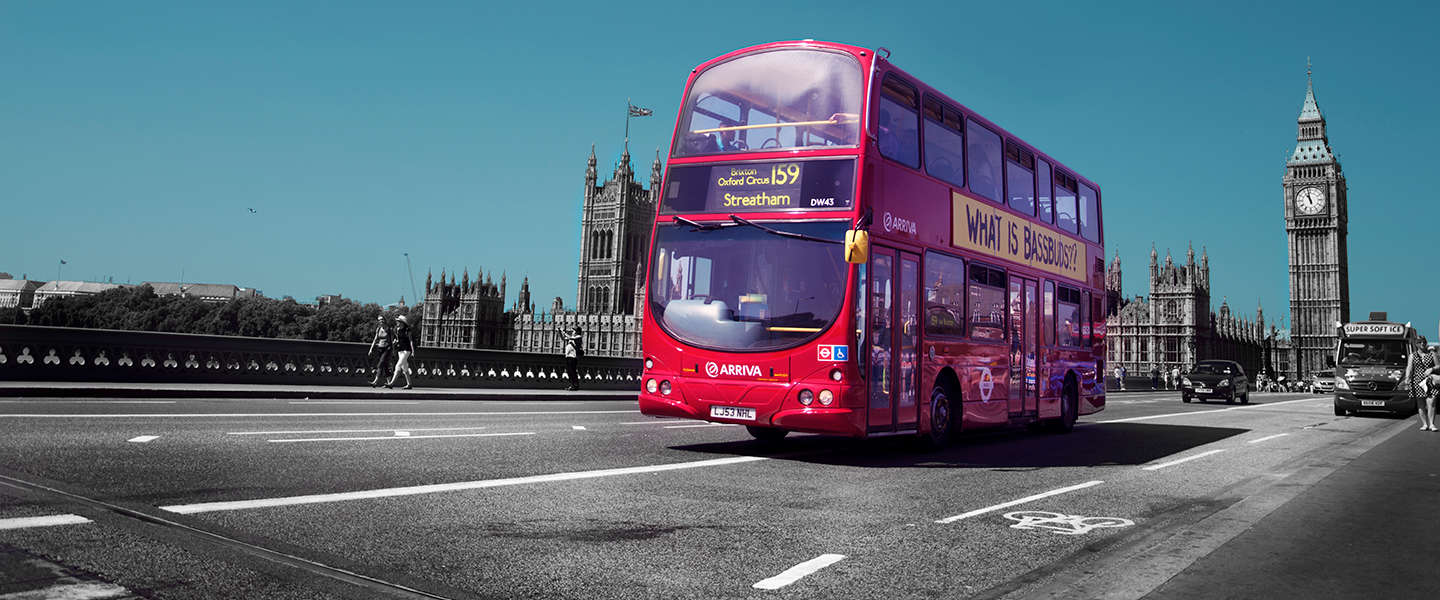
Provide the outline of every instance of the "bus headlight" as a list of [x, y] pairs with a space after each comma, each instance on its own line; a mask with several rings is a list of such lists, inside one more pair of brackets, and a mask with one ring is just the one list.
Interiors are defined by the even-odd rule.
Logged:
[[840, 369], [836, 368], [830, 372], [830, 378], [834, 381], [838, 382], [842, 380], [843, 374]]
[[671, 384], [667, 379], [660, 384], [660, 390], [662, 394], [667, 396], [671, 394], [672, 388]]
[[827, 406], [831, 405], [834, 400], [834, 395], [832, 391], [827, 389], [821, 391], [819, 395], [819, 401], [822, 405]]
[[654, 361], [650, 358], [646, 358], [644, 364], [645, 370], [653, 369], [654, 365]]
[[658, 388], [658, 384], [656, 380], [652, 378], [646, 382], [646, 391], [653, 394], [656, 393]]
[[799, 402], [803, 405], [808, 406], [813, 402], [814, 396], [813, 391], [806, 389], [802, 389], [799, 394], [798, 397]]

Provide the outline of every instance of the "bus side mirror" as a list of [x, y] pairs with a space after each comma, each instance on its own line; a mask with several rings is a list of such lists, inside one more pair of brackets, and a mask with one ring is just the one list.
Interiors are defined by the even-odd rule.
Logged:
[[854, 264], [865, 264], [868, 260], [868, 252], [869, 246], [868, 235], [868, 231], [862, 230], [850, 230], [846, 232], [845, 241], [845, 259], [847, 263]]

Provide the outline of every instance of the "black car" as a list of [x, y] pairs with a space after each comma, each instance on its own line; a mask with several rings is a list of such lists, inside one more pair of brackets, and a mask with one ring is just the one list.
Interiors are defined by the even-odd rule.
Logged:
[[1228, 404], [1238, 400], [1243, 404], [1249, 404], [1248, 387], [1248, 379], [1242, 367], [1234, 361], [1222, 360], [1205, 360], [1199, 362], [1193, 370], [1184, 376], [1181, 383], [1182, 401], [1188, 403], [1194, 398], [1202, 400], [1224, 398]]

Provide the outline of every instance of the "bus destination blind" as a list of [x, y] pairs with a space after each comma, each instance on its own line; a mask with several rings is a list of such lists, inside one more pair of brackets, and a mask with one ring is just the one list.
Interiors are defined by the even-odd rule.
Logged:
[[676, 167], [671, 170], [662, 209], [667, 213], [726, 213], [801, 210], [849, 209], [852, 205], [854, 174], [854, 161], [850, 159], [838, 160], [792, 161]]

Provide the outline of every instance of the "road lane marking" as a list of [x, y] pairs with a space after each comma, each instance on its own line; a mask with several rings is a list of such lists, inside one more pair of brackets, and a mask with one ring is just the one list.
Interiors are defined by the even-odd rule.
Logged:
[[583, 471], [499, 479], [424, 485], [337, 493], [270, 498], [163, 506], [158, 508], [173, 513], [188, 514], [310, 504], [393, 497], [500, 487], [650, 473], [739, 464], [768, 460], [772, 457], [758, 456], [739, 456], [688, 462]]
[[380, 416], [479, 416], [538, 415], [571, 415], [578, 414], [587, 415], [610, 414], [639, 414], [639, 410], [595, 410], [591, 411], [539, 411], [487, 412], [404, 412], [326, 413], [139, 413], [117, 414], [42, 414], [38, 413], [0, 414], [0, 418], [98, 418], [102, 419], [125, 418], [243, 418], [266, 417], [357, 417]]
[[15, 400], [0, 400], [0, 403], [43, 403], [47, 404], [64, 403], [87, 404], [175, 404], [177, 401], [151, 400], [74, 400], [52, 399], [19, 399]]
[[668, 418], [666, 419], [657, 419], [649, 421], [637, 422], [623, 422], [617, 424], [619, 425], [635, 425], [656, 424], [660, 424], [684, 421], [684, 419], [672, 419]]
[[487, 437], [535, 435], [535, 432], [490, 433], [466, 434], [410, 435], [407, 431], [396, 431], [392, 436], [343, 437], [317, 438], [299, 438], [271, 439], [266, 441], [272, 443], [311, 442], [342, 441], [377, 440], [418, 439], [474, 437]]
[[9, 518], [0, 519], [0, 530], [19, 529], [87, 523], [92, 521], [87, 518], [72, 514]]
[[357, 404], [366, 405], [373, 404], [377, 405], [382, 404], [401, 404], [408, 405], [419, 404], [419, 401], [383, 401], [369, 400], [367, 401], [291, 401], [287, 404], [298, 405], [310, 405], [314, 404], [323, 405], [331, 404], [340, 405]]
[[137, 443], [147, 443], [156, 439], [160, 436], [154, 435], [141, 435], [127, 440], [128, 442]]
[[1224, 449], [1215, 449], [1184, 458], [1142, 468], [1142, 470], [1151, 471], [1157, 470], [1180, 464], [1211, 455], [1219, 453], [1224, 451]]
[[1271, 407], [1300, 402], [1312, 402], [1326, 400], [1328, 398], [1307, 398], [1302, 399], [1261, 404], [1246, 405], [1214, 410], [1202, 410], [1135, 417], [1101, 421], [1096, 421], [1095, 424], [1119, 423], [1140, 421], [1178, 416], [1213, 414], [1230, 411], [1248, 409]]
[[111, 598], [135, 598], [128, 589], [114, 584], [98, 582], [75, 583], [57, 584], [46, 588], [8, 594], [0, 596], [0, 600], [101, 600]]
[[576, 426], [572, 426], [572, 430], [585, 431], [586, 427], [585, 426], [575, 425]]
[[1288, 435], [1287, 433], [1281, 433], [1253, 440], [1248, 441], [1247, 444], [1255, 444], [1263, 442], [1269, 440], [1281, 437]]
[[666, 429], [689, 428], [716, 427], [733, 427], [740, 426], [737, 424], [713, 423], [705, 423], [707, 424], [689, 425], [676, 425], [663, 427]]
[[1054, 490], [987, 507], [934, 521], [937, 523], [946, 524], [1017, 505], [1095, 486], [1104, 483], [1100, 480], [1094, 480], [1088, 482]]
[[[397, 431], [393, 428], [386, 429], [358, 429], [336, 430], [305, 430], [271, 431], [233, 432], [227, 432], [227, 435], [277, 435], [300, 434], [341, 433], [372, 433]], [[482, 426], [480, 427], [460, 427], [438, 428], [409, 428], [405, 431], [444, 431], [475, 430], [488, 429]]]
[[797, 581], [802, 578], [845, 559], [846, 555], [836, 554], [823, 554], [815, 558], [796, 565], [777, 575], [755, 583], [752, 587], [757, 589], [770, 590], [780, 589]]

